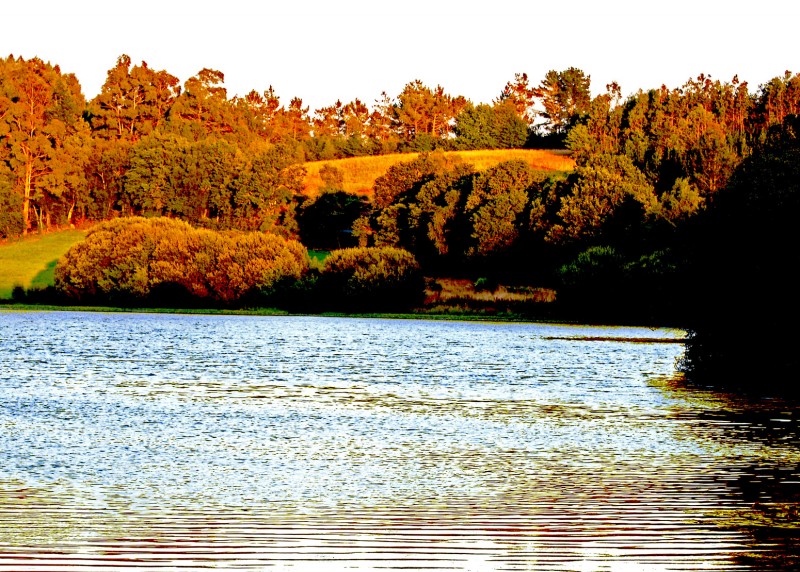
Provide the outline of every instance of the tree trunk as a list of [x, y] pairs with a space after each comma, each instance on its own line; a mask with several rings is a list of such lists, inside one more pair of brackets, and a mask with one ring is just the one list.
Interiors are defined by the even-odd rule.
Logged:
[[37, 220], [37, 224], [38, 230], [40, 234], [42, 233], [44, 228], [43, 215], [43, 207], [38, 208], [33, 204], [33, 210], [36, 216]]
[[24, 225], [23, 234], [26, 234], [30, 228], [30, 222], [29, 218], [30, 212], [30, 205], [32, 190], [32, 178], [33, 164], [31, 159], [26, 164], [23, 194], [23, 217]]

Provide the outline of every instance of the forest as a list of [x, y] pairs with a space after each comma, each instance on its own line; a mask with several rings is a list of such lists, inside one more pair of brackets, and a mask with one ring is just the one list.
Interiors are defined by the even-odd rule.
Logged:
[[[132, 294], [179, 283], [153, 272], [156, 251], [175, 263], [192, 259], [194, 276], [207, 276], [208, 260], [238, 260], [238, 270], [255, 264], [244, 251], [281, 252], [283, 275], [268, 269], [230, 292], [220, 283], [183, 282], [180, 289], [227, 304], [242, 299], [310, 304], [321, 297], [317, 282], [340, 292], [341, 307], [356, 309], [360, 300], [379, 310], [381, 299], [412, 304], [422, 276], [458, 276], [487, 284], [540, 285], [557, 289], [556, 317], [567, 319], [672, 324], [690, 328], [694, 337], [685, 364], [695, 372], [729, 367], [729, 357], [754, 352], [753, 370], [736, 366], [736, 377], [751, 376], [766, 362], [777, 371], [790, 371], [796, 361], [780, 339], [762, 335], [755, 351], [747, 331], [777, 329], [798, 311], [789, 287], [798, 252], [793, 223], [797, 207], [800, 75], [787, 71], [755, 89], [737, 77], [725, 82], [702, 74], [675, 88], [640, 89], [626, 97], [615, 83], [593, 97], [589, 75], [577, 68], [549, 72], [537, 83], [521, 72], [504, 85], [492, 103], [476, 103], [411, 80], [395, 98], [384, 93], [371, 107], [357, 99], [310, 111], [297, 96], [284, 105], [273, 89], [229, 98], [221, 71], [204, 69], [185, 81], [121, 55], [96, 98], [86, 102], [76, 77], [40, 60], [10, 56], [0, 60], [0, 239], [48, 229], [102, 223], [89, 236], [83, 254], [104, 269], [118, 239], [139, 252], [147, 234], [150, 246], [143, 261], [128, 260], [128, 283], [111, 271], [88, 281], [89, 267], [75, 252], [56, 274], [62, 291], [80, 297], [112, 292]], [[333, 165], [319, 172], [324, 184], [313, 196], [303, 191], [304, 164], [312, 161], [416, 151], [420, 155], [393, 166], [376, 180], [369, 198], [342, 191], [341, 174]], [[516, 160], [480, 170], [444, 151], [513, 148], [564, 149], [576, 164], [568, 171], [538, 170]], [[323, 268], [310, 268], [297, 249], [340, 250]], [[184, 255], [163, 251], [165, 244], [183, 244]], [[274, 239], [246, 239], [248, 232], [268, 233]], [[379, 295], [375, 289], [393, 280], [400, 282]]]

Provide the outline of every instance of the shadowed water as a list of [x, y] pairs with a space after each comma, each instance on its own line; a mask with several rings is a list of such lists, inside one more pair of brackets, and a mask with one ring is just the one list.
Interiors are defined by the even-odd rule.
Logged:
[[603, 570], [749, 570], [737, 555], [774, 549], [742, 529], [722, 525], [729, 514], [750, 510], [754, 502], [769, 503], [800, 488], [797, 414], [779, 401], [748, 403], [720, 394], [683, 388], [674, 378], [682, 333], [675, 330], [321, 318], [0, 312], [0, 570], [224, 569]]

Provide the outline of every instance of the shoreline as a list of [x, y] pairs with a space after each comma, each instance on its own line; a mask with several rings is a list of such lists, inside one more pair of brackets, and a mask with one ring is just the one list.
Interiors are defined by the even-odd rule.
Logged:
[[306, 317], [405, 320], [419, 320], [465, 322], [540, 324], [607, 327], [623, 327], [678, 330], [684, 332], [685, 328], [672, 325], [663, 325], [583, 321], [553, 318], [538, 318], [512, 313], [501, 313], [461, 312], [457, 313], [417, 311], [405, 312], [369, 312], [359, 313], [337, 312], [292, 312], [275, 308], [163, 308], [100, 306], [79, 306], [17, 303], [9, 300], [0, 300], [0, 314], [7, 312], [81, 312], [107, 313], [201, 315], [244, 316], [287, 317]]

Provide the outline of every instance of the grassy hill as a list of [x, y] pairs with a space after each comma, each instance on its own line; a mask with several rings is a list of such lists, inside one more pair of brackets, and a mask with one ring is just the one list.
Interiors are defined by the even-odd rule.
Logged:
[[82, 240], [86, 233], [78, 230], [65, 230], [39, 235], [35, 235], [21, 239], [7, 242], [0, 242], [0, 299], [10, 299], [13, 287], [19, 285], [26, 288], [37, 287], [44, 287], [53, 284], [55, 267], [58, 260], [72, 245]]
[[[320, 169], [326, 165], [334, 166], [342, 172], [344, 180], [343, 190], [354, 194], [371, 195], [374, 181], [396, 163], [410, 161], [417, 157], [419, 153], [406, 153], [375, 156], [357, 157], [345, 159], [304, 163], [307, 172], [305, 183], [305, 193], [311, 196], [316, 195], [323, 182], [319, 175]], [[535, 169], [551, 171], [571, 171], [574, 167], [574, 162], [565, 151], [517, 149], [507, 150], [484, 150], [448, 152], [448, 156], [457, 155], [480, 171], [504, 161], [515, 159], [522, 159]]]

